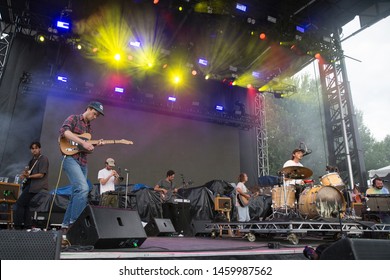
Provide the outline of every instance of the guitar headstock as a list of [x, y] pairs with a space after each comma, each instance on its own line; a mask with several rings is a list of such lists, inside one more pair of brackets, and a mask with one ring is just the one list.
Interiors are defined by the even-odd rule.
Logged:
[[133, 142], [129, 140], [122, 139], [120, 140], [115, 140], [115, 143], [117, 143], [129, 145], [133, 145]]

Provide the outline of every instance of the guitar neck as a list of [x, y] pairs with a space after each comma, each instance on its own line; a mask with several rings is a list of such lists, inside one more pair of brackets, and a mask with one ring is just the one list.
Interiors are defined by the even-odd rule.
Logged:
[[[120, 142], [117, 140], [102, 140], [104, 141], [100, 141], [104, 144], [116, 144]], [[96, 145], [99, 144], [100, 140], [89, 140], [88, 142], [92, 144], [92, 145]]]

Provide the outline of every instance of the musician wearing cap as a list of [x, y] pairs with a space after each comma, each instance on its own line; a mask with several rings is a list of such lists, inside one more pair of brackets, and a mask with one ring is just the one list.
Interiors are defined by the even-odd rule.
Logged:
[[120, 177], [116, 170], [112, 169], [115, 167], [115, 160], [112, 158], [107, 158], [105, 162], [105, 168], [101, 169], [98, 173], [98, 178], [100, 185], [100, 192], [101, 198], [100, 205], [105, 206], [118, 207], [117, 195], [110, 195], [110, 191], [115, 191], [115, 185], [120, 183]]
[[301, 191], [302, 187], [301, 187], [304, 183], [303, 179], [305, 179], [311, 176], [312, 172], [310, 169], [303, 167], [302, 163], [300, 162], [305, 154], [305, 150], [297, 148], [293, 150], [291, 155], [291, 159], [285, 162], [283, 166], [282, 172], [285, 177], [285, 185], [295, 185], [296, 189], [296, 193], [295, 196], [298, 201]]
[[387, 195], [389, 194], [389, 190], [383, 185], [383, 180], [380, 178], [375, 178], [372, 183], [372, 187], [367, 189], [366, 194], [367, 195]]
[[[65, 139], [71, 142], [75, 142], [80, 146], [80, 150], [76, 153], [72, 155], [66, 155], [62, 150], [63, 156], [63, 168], [69, 180], [72, 187], [72, 192], [70, 201], [68, 205], [63, 219], [62, 226], [63, 232], [66, 233], [67, 229], [75, 222], [87, 205], [88, 200], [89, 186], [87, 180], [87, 173], [88, 169], [87, 164], [87, 153], [94, 151], [94, 145], [81, 137], [80, 135], [86, 133], [91, 133], [91, 122], [98, 118], [100, 115], [104, 115], [102, 102], [94, 101], [88, 104], [84, 112], [78, 115], [71, 115], [66, 118], [60, 129], [60, 139]], [[99, 140], [96, 145], [98, 146], [103, 144], [103, 140]]]

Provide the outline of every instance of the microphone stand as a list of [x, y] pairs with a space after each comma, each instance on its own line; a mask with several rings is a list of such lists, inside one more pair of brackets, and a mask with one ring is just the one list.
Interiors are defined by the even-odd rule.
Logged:
[[128, 169], [125, 169], [126, 174], [126, 178], [125, 191], [125, 209], [127, 209], [128, 192], [128, 186], [129, 174]]

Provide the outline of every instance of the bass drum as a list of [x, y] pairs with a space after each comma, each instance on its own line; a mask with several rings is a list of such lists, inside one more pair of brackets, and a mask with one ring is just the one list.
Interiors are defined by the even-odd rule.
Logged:
[[346, 202], [341, 192], [337, 188], [333, 187], [321, 186], [317, 185], [312, 188], [306, 188], [301, 194], [299, 198], [299, 213], [305, 218], [311, 219], [320, 217], [327, 218], [334, 218], [338, 217], [338, 211], [345, 212], [346, 208]]

